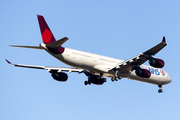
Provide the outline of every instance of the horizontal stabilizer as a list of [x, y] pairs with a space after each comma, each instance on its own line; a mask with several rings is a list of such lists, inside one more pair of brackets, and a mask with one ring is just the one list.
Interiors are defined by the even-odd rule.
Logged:
[[18, 47], [25, 48], [38, 49], [43, 50], [43, 48], [39, 46], [25, 46], [13, 45], [9, 45], [12, 47]]
[[52, 43], [45, 45], [49, 48], [53, 48], [54, 49], [58, 48], [65, 42], [70, 38], [65, 37], [61, 39]]

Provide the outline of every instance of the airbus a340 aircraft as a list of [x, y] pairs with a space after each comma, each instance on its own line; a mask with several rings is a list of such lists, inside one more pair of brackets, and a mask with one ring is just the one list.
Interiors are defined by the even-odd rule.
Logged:
[[[20, 67], [43, 69], [48, 70], [53, 78], [58, 81], [63, 82], [67, 81], [68, 77], [68, 75], [64, 72], [73, 72], [84, 73], [88, 78], [88, 80], [84, 82], [85, 86], [92, 83], [98, 85], [102, 85], [105, 81], [106, 83], [106, 78], [103, 76], [111, 78], [112, 81], [117, 81], [118, 79], [125, 78], [153, 84], [158, 85], [159, 89], [158, 92], [163, 93], [162, 86], [171, 82], [171, 78], [168, 74], [168, 73], [161, 69], [164, 65], [164, 61], [160, 59], [154, 57], [154, 55], [167, 45], [166, 41], [164, 36], [161, 42], [147, 51], [143, 52], [138, 55], [127, 60], [121, 60], [90, 53], [71, 49], [63, 47], [61, 45], [69, 39], [66, 37], [56, 41], [56, 40], [46, 22], [43, 16], [39, 15], [37, 15], [38, 20], [42, 37], [43, 43], [38, 46], [22, 46], [12, 45], [12, 47], [16, 47], [29, 48], [43, 50], [47, 51], [50, 54], [62, 62], [73, 67], [73, 68], [56, 67], [38, 66], [31, 65], [13, 64], [7, 60], [6, 60], [9, 64]], [[143, 63], [147, 61], [148, 59], [150, 66], [142, 65]]]

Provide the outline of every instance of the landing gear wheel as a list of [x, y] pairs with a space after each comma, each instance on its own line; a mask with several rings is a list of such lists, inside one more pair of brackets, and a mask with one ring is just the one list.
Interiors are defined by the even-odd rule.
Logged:
[[164, 92], [162, 91], [164, 90], [160, 88], [158, 91], [160, 93]]
[[159, 89], [158, 92], [161, 93], [163, 92], [162, 85], [158, 85]]
[[121, 77], [120, 75], [118, 78], [119, 80], [123, 78]]
[[91, 85], [91, 81], [87, 81], [88, 84]]
[[88, 83], [88, 81], [85, 81], [84, 84], [87, 85]]
[[104, 82], [106, 82], [108, 80], [105, 78], [103, 78]]
[[114, 77], [113, 78], [112, 76], [111, 81], [114, 82]]

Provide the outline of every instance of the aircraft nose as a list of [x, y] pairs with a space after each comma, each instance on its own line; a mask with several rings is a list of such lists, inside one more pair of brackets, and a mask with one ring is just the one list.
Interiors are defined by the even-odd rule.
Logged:
[[171, 76], [169, 79], [169, 83], [172, 82]]
[[168, 83], [171, 83], [172, 82], [172, 78], [168, 75], [167, 80]]

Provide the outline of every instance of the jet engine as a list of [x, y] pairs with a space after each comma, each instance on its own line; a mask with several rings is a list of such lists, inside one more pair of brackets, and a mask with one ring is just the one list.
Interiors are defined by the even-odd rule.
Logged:
[[51, 75], [54, 79], [58, 81], [63, 82], [67, 81], [68, 77], [68, 75], [66, 73], [62, 72], [53, 72]]
[[164, 63], [165, 64], [163, 60], [156, 58], [153, 58], [149, 59], [149, 64], [153, 67], [160, 68], [164, 67]]
[[149, 78], [151, 75], [150, 71], [145, 69], [139, 68], [135, 70], [136, 75], [143, 78]]

